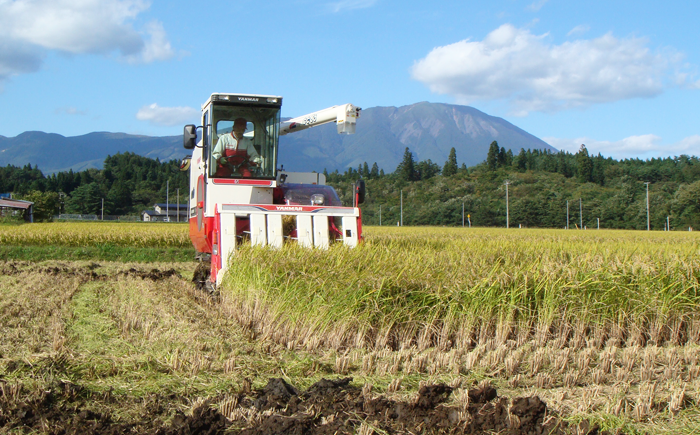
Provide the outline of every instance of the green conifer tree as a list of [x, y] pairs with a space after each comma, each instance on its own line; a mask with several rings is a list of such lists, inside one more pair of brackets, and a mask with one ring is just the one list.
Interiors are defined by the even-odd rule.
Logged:
[[490, 170], [495, 171], [498, 166], [498, 159], [499, 149], [497, 141], [493, 141], [490, 145], [486, 160], [487, 168]]
[[442, 170], [442, 175], [447, 177], [456, 174], [458, 168], [456, 155], [456, 151], [454, 147], [452, 147], [449, 154], [448, 159], [445, 164]]
[[579, 182], [590, 182], [592, 179], [593, 163], [584, 144], [582, 144], [579, 151], [576, 155], [575, 159], [577, 167], [577, 174]]
[[379, 168], [377, 162], [374, 162], [374, 163], [370, 172], [370, 174], [369, 174], [371, 179], [375, 179], [379, 177]]
[[413, 156], [408, 147], [406, 146], [402, 162], [399, 165], [395, 171], [399, 178], [406, 181], [415, 181], [416, 179], [415, 162]]

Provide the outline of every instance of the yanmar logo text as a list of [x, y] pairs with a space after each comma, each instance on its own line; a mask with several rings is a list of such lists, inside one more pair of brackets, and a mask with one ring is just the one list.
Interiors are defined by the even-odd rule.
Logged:
[[238, 97], [239, 101], [247, 101], [256, 102], [260, 100], [258, 98], [244, 97]]
[[277, 206], [276, 209], [276, 210], [281, 211], [303, 211], [303, 207], [282, 206], [281, 206]]

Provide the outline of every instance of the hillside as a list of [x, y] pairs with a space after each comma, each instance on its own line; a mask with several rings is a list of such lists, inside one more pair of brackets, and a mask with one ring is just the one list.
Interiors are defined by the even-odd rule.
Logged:
[[[462, 161], [469, 167], [485, 160], [489, 145], [494, 139], [502, 146], [516, 153], [522, 148], [527, 149], [554, 150], [548, 144], [501, 118], [490, 116], [471, 107], [423, 102], [403, 107], [376, 107], [363, 110], [355, 136], [337, 135], [334, 123], [284, 136], [280, 140], [279, 162], [292, 171], [344, 170], [349, 167], [357, 168], [362, 162], [375, 163], [389, 172], [398, 165], [406, 147], [410, 148], [418, 160], [430, 160], [442, 166], [453, 146]], [[150, 137], [118, 133], [96, 132], [73, 137], [35, 131], [27, 132], [11, 138], [0, 136], [0, 166], [23, 166], [27, 164], [38, 167], [46, 174], [70, 170], [78, 171], [90, 168], [102, 168], [103, 161], [109, 155], [128, 152], [163, 161], [182, 158], [187, 152], [182, 147], [181, 136]]]
[[[410, 225], [462, 226], [463, 209], [466, 223], [469, 216], [474, 226], [506, 227], [506, 206], [509, 210], [509, 224], [511, 228], [563, 228], [567, 226], [567, 203], [569, 228], [584, 227], [590, 229], [647, 229], [647, 199], [645, 182], [649, 182], [649, 224], [652, 230], [663, 230], [668, 222], [672, 230], [686, 230], [700, 227], [700, 158], [687, 156], [647, 160], [620, 160], [589, 155], [585, 149], [576, 154], [529, 151], [519, 153], [511, 160], [489, 166], [485, 163], [466, 169], [460, 169], [453, 176], [433, 175], [408, 182], [399, 172], [379, 177], [353, 171], [329, 174], [329, 183], [335, 187], [345, 205], [352, 204], [352, 183], [361, 176], [367, 181], [366, 202], [362, 205], [363, 223], [371, 225], [396, 225], [401, 219], [401, 202], [403, 206], [403, 224]], [[509, 183], [509, 201], [507, 205], [505, 186], [506, 179]]]

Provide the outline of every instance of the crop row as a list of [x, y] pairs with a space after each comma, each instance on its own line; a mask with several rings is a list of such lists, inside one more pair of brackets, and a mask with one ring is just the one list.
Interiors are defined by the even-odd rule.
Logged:
[[700, 342], [700, 321], [697, 308], [700, 301], [700, 264], [698, 237], [691, 233], [599, 231], [460, 229], [436, 228], [374, 228], [367, 228], [367, 242], [353, 250], [338, 246], [326, 252], [289, 246], [279, 250], [244, 247], [231, 263], [231, 272], [223, 288], [240, 302], [239, 314], [245, 324], [255, 324], [260, 332], [310, 348], [322, 345], [384, 348], [427, 347], [469, 348], [487, 339], [527, 341], [534, 337], [540, 345], [556, 339], [577, 347], [584, 345], [635, 345]]
[[159, 223], [122, 223], [100, 222], [91, 223], [59, 222], [57, 223], [39, 223], [28, 225], [14, 225], [0, 226], [0, 244], [18, 246], [56, 246], [87, 247], [105, 245], [124, 246], [140, 248], [183, 248], [191, 246], [186, 225], [179, 225]]

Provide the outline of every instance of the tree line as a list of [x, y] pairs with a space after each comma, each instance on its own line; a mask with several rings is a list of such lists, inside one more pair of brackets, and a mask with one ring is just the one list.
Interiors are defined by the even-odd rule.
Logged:
[[[616, 159], [590, 154], [583, 144], [577, 153], [522, 149], [516, 154], [493, 141], [490, 145], [486, 160], [472, 168], [459, 163], [455, 148], [451, 149], [447, 160], [441, 165], [430, 160], [417, 161], [409, 148], [405, 149], [402, 161], [393, 171], [387, 173], [375, 163], [371, 165], [365, 162], [356, 168], [347, 168], [344, 172], [323, 170], [328, 183], [336, 188], [345, 205], [352, 205], [352, 183], [361, 178], [367, 182], [366, 202], [362, 206], [365, 225], [394, 225], [401, 220], [401, 201], [403, 197], [403, 221], [405, 225], [462, 225], [462, 210], [476, 226], [506, 226], [506, 206], [508, 206], [511, 226], [562, 228], [567, 225], [567, 200], [570, 226], [597, 227], [599, 221], [601, 228], [646, 229], [646, 191], [648, 182], [650, 219], [652, 229], [663, 229], [668, 217], [672, 230], [700, 226], [700, 159], [686, 155], [654, 159]], [[59, 213], [100, 214], [104, 200], [104, 214], [136, 214], [166, 200], [166, 187], [169, 180], [170, 202], [175, 202], [176, 189], [180, 188], [181, 202], [185, 202], [188, 189], [188, 173], [179, 171], [179, 161], [162, 162], [130, 153], [106, 157], [103, 169], [61, 172], [46, 176], [30, 165], [0, 167], [0, 192], [13, 192], [15, 197], [35, 202], [35, 220], [47, 220]], [[509, 183], [509, 201], [506, 205], [505, 190], [506, 179]]]
[[[396, 225], [401, 219], [401, 201], [403, 197], [403, 225], [436, 225], [459, 226], [464, 221], [479, 226], [506, 226], [506, 209], [508, 205], [510, 226], [549, 228], [579, 227], [598, 228], [647, 229], [646, 191], [648, 182], [650, 224], [653, 229], [664, 229], [668, 221], [671, 229], [686, 229], [700, 226], [700, 161], [697, 157], [684, 155], [664, 158], [640, 159], [617, 159], [590, 154], [583, 144], [577, 152], [522, 149], [516, 154], [493, 141], [490, 145], [486, 160], [473, 167], [458, 164], [455, 148], [451, 149], [448, 159], [441, 167], [430, 160], [417, 161], [409, 148], [405, 149], [403, 159], [392, 173], [377, 177], [365, 176], [362, 165], [356, 170], [350, 168], [344, 173], [328, 173], [328, 182], [335, 187], [346, 205], [352, 202], [352, 182], [359, 177], [366, 178], [367, 190], [366, 201], [363, 207], [363, 223], [372, 225]], [[506, 205], [505, 181], [509, 181], [509, 201]]]
[[0, 192], [13, 192], [13, 197], [34, 202], [34, 220], [49, 220], [58, 213], [87, 214], [101, 214], [104, 209], [104, 215], [121, 215], [138, 214], [145, 209], [151, 209], [155, 203], [166, 203], [168, 185], [171, 203], [176, 202], [176, 190], [180, 188], [180, 199], [186, 202], [188, 193], [188, 174], [179, 170], [179, 162], [175, 160], [163, 162], [128, 152], [109, 156], [105, 159], [103, 169], [89, 169], [77, 172], [72, 170], [51, 174], [46, 176], [38, 169], [30, 164], [20, 167], [10, 165], [0, 168]]

